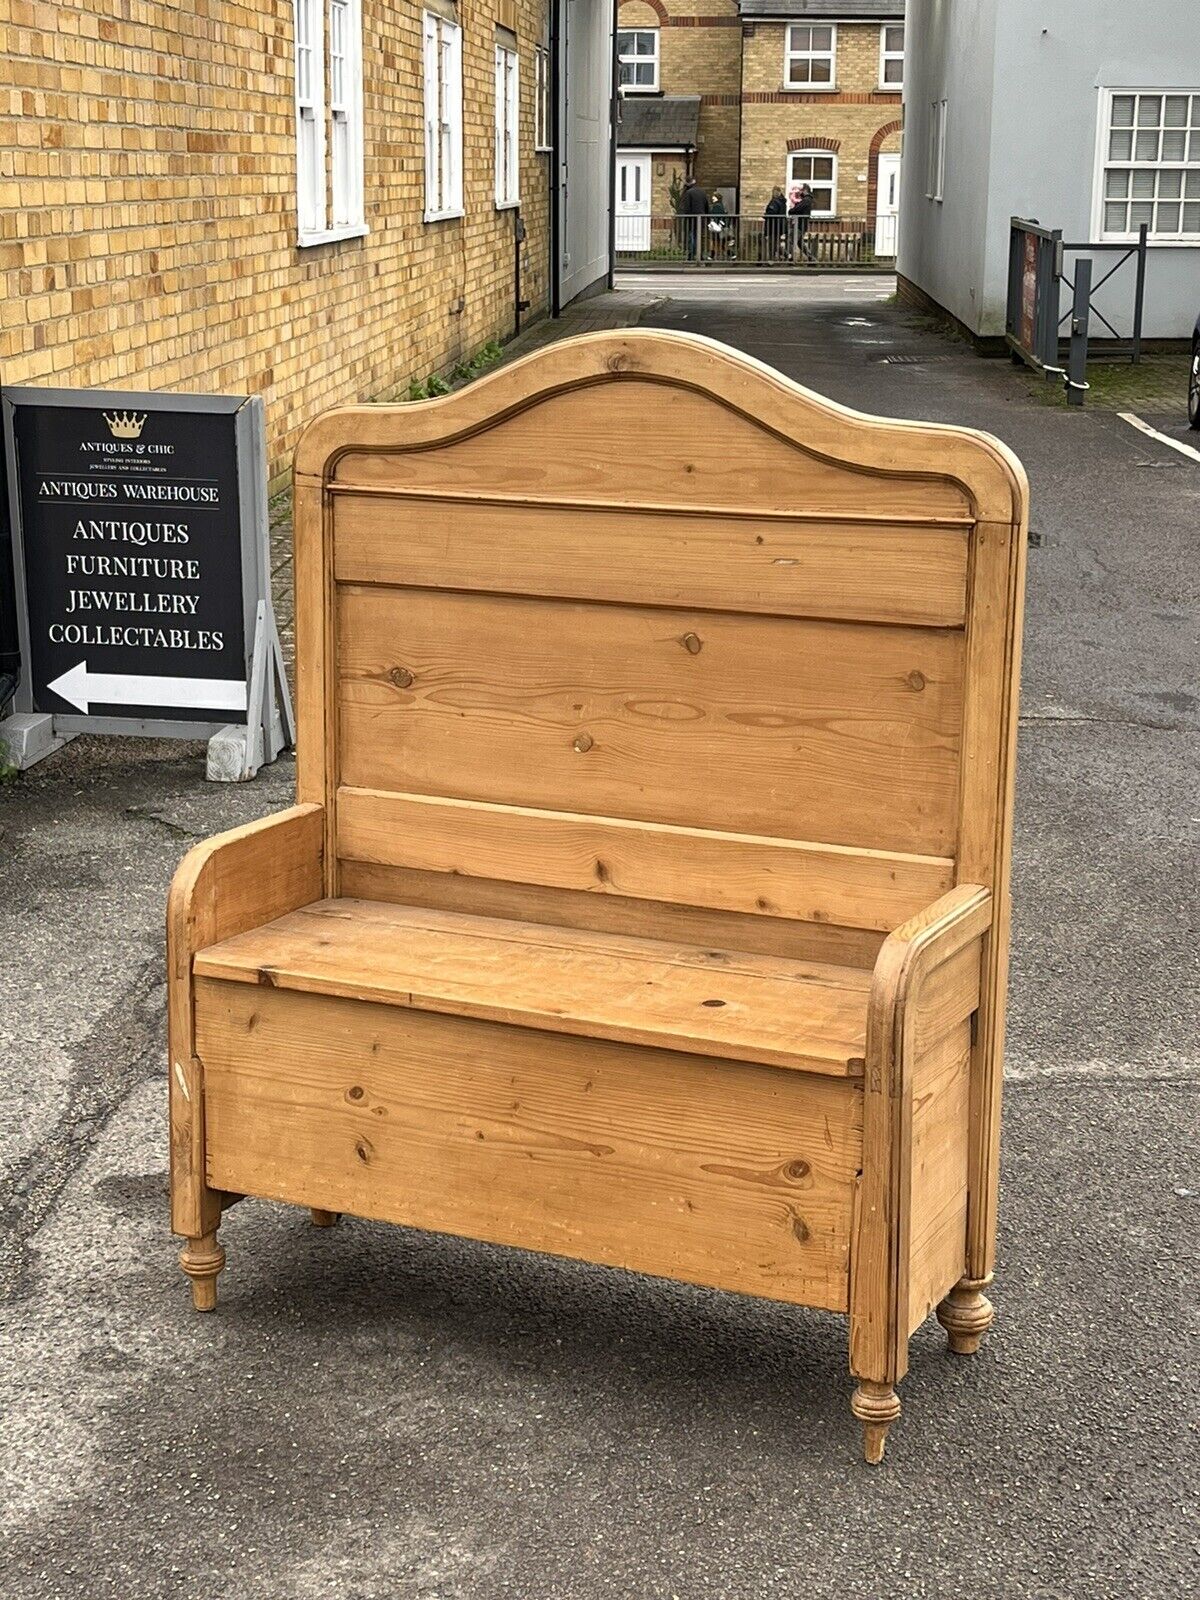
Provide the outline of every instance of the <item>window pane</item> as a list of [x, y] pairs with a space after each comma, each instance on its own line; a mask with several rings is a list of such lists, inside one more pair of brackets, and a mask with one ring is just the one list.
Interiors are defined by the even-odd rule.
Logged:
[[1109, 159], [1124, 161], [1132, 159], [1133, 131], [1114, 131], [1110, 137]]
[[1127, 232], [1127, 209], [1124, 204], [1108, 202], [1105, 206], [1105, 230], [1109, 232]]
[[896, 26], [886, 26], [885, 31], [885, 50], [889, 52], [902, 52], [904, 44], [904, 29], [902, 25]]
[[1200, 234], [1200, 203], [1186, 203], [1183, 208], [1183, 232], [1190, 234]]
[[1195, 162], [1200, 162], [1200, 131], [1189, 134], [1189, 151], [1188, 160]]
[[1167, 97], [1165, 103], [1164, 123], [1166, 127], [1175, 128], [1182, 128], [1187, 126], [1189, 101], [1186, 95], [1173, 95]]
[[832, 63], [829, 59], [819, 58], [813, 59], [811, 80], [815, 83], [828, 83], [832, 81]]
[[803, 60], [790, 62], [789, 75], [789, 83], [795, 85], [809, 82], [810, 62]]
[[828, 27], [817, 27], [810, 29], [812, 41], [811, 48], [815, 51], [821, 51], [828, 52], [832, 50], [832, 29]]
[[1127, 170], [1109, 170], [1106, 176], [1106, 195], [1110, 198], [1127, 198], [1129, 193], [1130, 175]]
[[1160, 199], [1179, 199], [1182, 193], [1183, 173], [1179, 170], [1164, 170], [1159, 175], [1159, 184], [1158, 191]]
[[1143, 223], [1152, 224], [1154, 207], [1152, 202], [1138, 203], [1134, 202], [1130, 207], [1130, 217], [1131, 231], [1136, 229]]
[[903, 83], [903, 61], [895, 59], [885, 60], [883, 82], [888, 83]]
[[813, 211], [832, 211], [833, 207], [832, 188], [828, 186], [816, 186], [813, 190]]
[[617, 50], [619, 55], [625, 55], [633, 52], [633, 43], [635, 36], [632, 32], [622, 31], [617, 33]]
[[635, 82], [640, 86], [654, 87], [654, 67], [652, 62], [639, 62], [635, 69]]
[[1161, 122], [1162, 101], [1160, 96], [1143, 95], [1138, 97], [1137, 123], [1139, 127], [1158, 127]]
[[833, 175], [833, 162], [832, 157], [818, 157], [811, 160], [811, 176], [816, 179], [831, 180]]
[[1127, 128], [1133, 126], [1134, 116], [1134, 97], [1129, 95], [1114, 96], [1112, 114], [1112, 126], [1116, 128]]
[[1170, 130], [1163, 133], [1162, 142], [1162, 160], [1167, 161], [1181, 161], [1185, 159], [1187, 136], [1186, 132], [1182, 130]]
[[1174, 233], [1179, 231], [1180, 223], [1180, 204], [1169, 204], [1165, 205], [1160, 203], [1157, 209], [1157, 218], [1155, 231], [1162, 233]]
[[1193, 95], [1191, 102], [1191, 107], [1190, 124], [1192, 128], [1200, 128], [1200, 95]]
[[1160, 136], [1157, 131], [1144, 132], [1140, 131], [1136, 134], [1135, 147], [1135, 158], [1140, 161], [1157, 161], [1159, 157], [1159, 144]]
[[1153, 198], [1155, 191], [1155, 175], [1152, 171], [1140, 170], [1135, 170], [1132, 175], [1132, 194], [1135, 199], [1144, 199]]

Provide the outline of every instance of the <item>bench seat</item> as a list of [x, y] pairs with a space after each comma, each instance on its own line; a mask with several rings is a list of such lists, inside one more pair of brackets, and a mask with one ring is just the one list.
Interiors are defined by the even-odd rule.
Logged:
[[863, 1073], [869, 973], [852, 968], [354, 899], [325, 899], [197, 952], [195, 976], [348, 998], [539, 1029], [846, 1077]]

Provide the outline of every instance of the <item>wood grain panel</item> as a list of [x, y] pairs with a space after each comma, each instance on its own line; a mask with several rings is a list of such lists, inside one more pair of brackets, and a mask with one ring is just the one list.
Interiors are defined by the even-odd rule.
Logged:
[[884, 937], [881, 933], [827, 924], [812, 924], [769, 916], [724, 912], [609, 894], [600, 895], [534, 885], [387, 866], [343, 859], [338, 870], [343, 896], [655, 939], [727, 950], [836, 964], [869, 971], [873, 966]]
[[961, 1021], [913, 1065], [909, 1174], [910, 1194], [909, 1207], [908, 1332], [918, 1327], [964, 1273], [966, 1254], [970, 1072], [972, 1043], [970, 1023]]
[[890, 472], [886, 450], [868, 465], [825, 460], [725, 406], [720, 397], [649, 381], [622, 379], [548, 396], [457, 440], [406, 452], [368, 452], [351, 448], [339, 458], [333, 476], [340, 485], [386, 483], [414, 490], [519, 494], [533, 498], [583, 498], [620, 504], [677, 504], [681, 507], [916, 517], [969, 517], [974, 509], [965, 490], [939, 474], [940, 464], [931, 451], [922, 476]]
[[426, 794], [940, 856], [954, 854], [963, 639], [957, 632], [340, 585], [338, 647], [341, 782], [354, 787]]
[[377, 495], [340, 493], [334, 504], [335, 573], [340, 581], [496, 592], [959, 628], [965, 618], [968, 530], [924, 525], [876, 526], [659, 512], [634, 506], [620, 510], [458, 498], [390, 498], [382, 487]]
[[861, 1092], [851, 1083], [665, 1051], [652, 1052], [374, 1005], [200, 979], [196, 989], [197, 1032], [205, 1069], [209, 1182], [223, 1189], [427, 1228], [835, 1310], [845, 1307], [851, 1199], [861, 1142]]
[[343, 787], [338, 793], [338, 851], [345, 858], [467, 876], [517, 881], [747, 913], [844, 924], [887, 932], [941, 896], [955, 881], [951, 859], [867, 851], [581, 815]]
[[196, 975], [372, 1001], [553, 1031], [754, 1061], [842, 1076], [862, 1073], [869, 977], [861, 971], [584, 932], [339, 898], [322, 902], [198, 953]]

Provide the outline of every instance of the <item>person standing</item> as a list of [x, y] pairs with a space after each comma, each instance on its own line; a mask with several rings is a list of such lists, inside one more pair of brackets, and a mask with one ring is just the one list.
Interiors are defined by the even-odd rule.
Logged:
[[787, 209], [787, 203], [782, 187], [775, 186], [764, 212], [763, 259], [778, 259], [783, 253], [783, 239]]
[[794, 198], [788, 214], [792, 222], [792, 253], [794, 257], [797, 252], [805, 259], [811, 261], [815, 259], [810, 242], [807, 237], [813, 206], [812, 191], [806, 183], [800, 187], [798, 191], [793, 191]]
[[679, 206], [679, 214], [683, 218], [684, 250], [689, 259], [700, 261], [704, 247], [704, 219], [708, 216], [709, 204], [706, 193], [696, 181], [694, 177], [690, 177], [682, 193]]
[[727, 210], [719, 192], [715, 191], [710, 195], [708, 228], [711, 245], [711, 258], [736, 259], [736, 240], [731, 237], [732, 232]]

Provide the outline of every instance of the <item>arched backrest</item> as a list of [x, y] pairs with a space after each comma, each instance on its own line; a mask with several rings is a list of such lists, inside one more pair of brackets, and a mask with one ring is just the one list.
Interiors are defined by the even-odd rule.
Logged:
[[297, 624], [301, 798], [328, 806], [328, 891], [867, 962], [884, 934], [957, 881], [1006, 888], [1026, 496], [1022, 469], [999, 442], [972, 431], [864, 417], [822, 399], [745, 356], [695, 336], [632, 330], [562, 341], [440, 401], [332, 411], [308, 429], [296, 454]]

